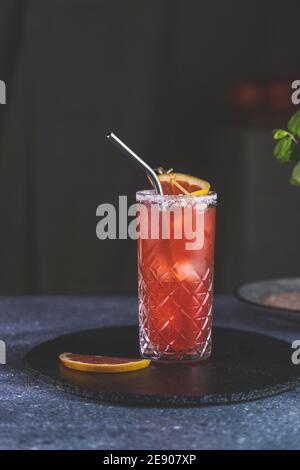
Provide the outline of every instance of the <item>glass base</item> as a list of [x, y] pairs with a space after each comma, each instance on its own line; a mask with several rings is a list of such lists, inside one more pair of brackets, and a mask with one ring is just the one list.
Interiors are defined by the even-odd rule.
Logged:
[[200, 362], [204, 361], [210, 357], [212, 349], [211, 346], [211, 340], [208, 340], [201, 349], [193, 349], [186, 351], [173, 351], [170, 347], [170, 349], [162, 352], [154, 350], [148, 347], [141, 351], [141, 356], [152, 361], [161, 362]]

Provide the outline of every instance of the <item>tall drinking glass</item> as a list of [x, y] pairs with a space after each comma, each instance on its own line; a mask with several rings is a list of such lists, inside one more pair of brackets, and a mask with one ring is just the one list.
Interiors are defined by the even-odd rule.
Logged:
[[180, 361], [189, 360], [204, 360], [211, 355], [211, 338], [213, 291], [215, 225], [217, 196], [214, 192], [204, 195], [179, 195], [161, 196], [152, 191], [141, 191], [137, 193], [139, 231], [138, 236], [138, 281], [139, 303], [139, 328], [140, 348], [142, 356], [154, 360]]

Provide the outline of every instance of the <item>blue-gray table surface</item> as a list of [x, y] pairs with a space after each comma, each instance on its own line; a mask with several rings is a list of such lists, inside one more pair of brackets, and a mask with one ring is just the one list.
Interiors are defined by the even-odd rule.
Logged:
[[[0, 298], [0, 338], [7, 344], [7, 365], [0, 365], [0, 449], [152, 449], [156, 450], [207, 449], [300, 449], [300, 388], [271, 398], [229, 405], [185, 408], [145, 408], [90, 401], [58, 390], [55, 386], [41, 385], [27, 374], [22, 365], [24, 354], [34, 345], [68, 332], [96, 327], [135, 323], [137, 319], [137, 303], [134, 297], [28, 297]], [[240, 328], [272, 335], [290, 341], [300, 338], [300, 317], [271, 311], [246, 304], [230, 296], [219, 296], [215, 300], [214, 321], [216, 325]]]

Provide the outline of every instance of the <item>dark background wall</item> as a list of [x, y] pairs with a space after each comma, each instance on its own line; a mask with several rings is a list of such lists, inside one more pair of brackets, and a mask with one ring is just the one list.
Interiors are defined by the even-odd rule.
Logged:
[[283, 8], [280, 1], [266, 2], [254, 0], [203, 1], [165, 0], [0, 0], [0, 78], [7, 81], [8, 104], [0, 107], [0, 218], [0, 293], [69, 293], [134, 292], [136, 288], [136, 249], [134, 240], [98, 241], [95, 234], [97, 204], [104, 202], [116, 203], [119, 194], [128, 194], [133, 202], [135, 191], [148, 185], [144, 175], [104, 139], [107, 131], [114, 130], [146, 159], [154, 167], [161, 165], [197, 175], [211, 181], [219, 194], [216, 269], [216, 287], [219, 292], [230, 292], [238, 283], [263, 277], [299, 274], [296, 248], [300, 230], [299, 210], [300, 191], [288, 185], [288, 170], [273, 162], [271, 130], [283, 117], [279, 114], [254, 125], [247, 120], [231, 119], [226, 98], [230, 89], [241, 79], [271, 80], [283, 77], [300, 78], [297, 51], [300, 1], [288, 1]]

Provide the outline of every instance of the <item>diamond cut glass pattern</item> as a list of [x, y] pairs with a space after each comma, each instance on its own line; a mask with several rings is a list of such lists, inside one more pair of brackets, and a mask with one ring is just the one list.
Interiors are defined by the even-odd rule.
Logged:
[[[207, 196], [205, 205], [201, 196], [196, 197], [184, 196], [179, 197], [165, 196], [167, 210], [171, 209], [173, 200], [175, 204], [191, 203], [195, 214], [198, 210], [204, 211], [204, 216], [200, 219], [204, 225], [204, 242], [200, 249], [192, 250], [186, 250], [186, 239], [173, 239], [171, 226], [171, 236], [168, 240], [161, 237], [157, 239], [138, 239], [138, 283], [139, 305], [139, 329], [141, 354], [145, 357], [158, 360], [189, 360], [206, 359], [211, 354], [211, 338], [212, 316], [214, 241], [216, 202], [216, 196], [210, 201]], [[151, 223], [151, 204], [155, 203], [155, 195], [151, 192], [139, 192], [137, 196], [137, 201], [147, 206], [147, 223]]]

